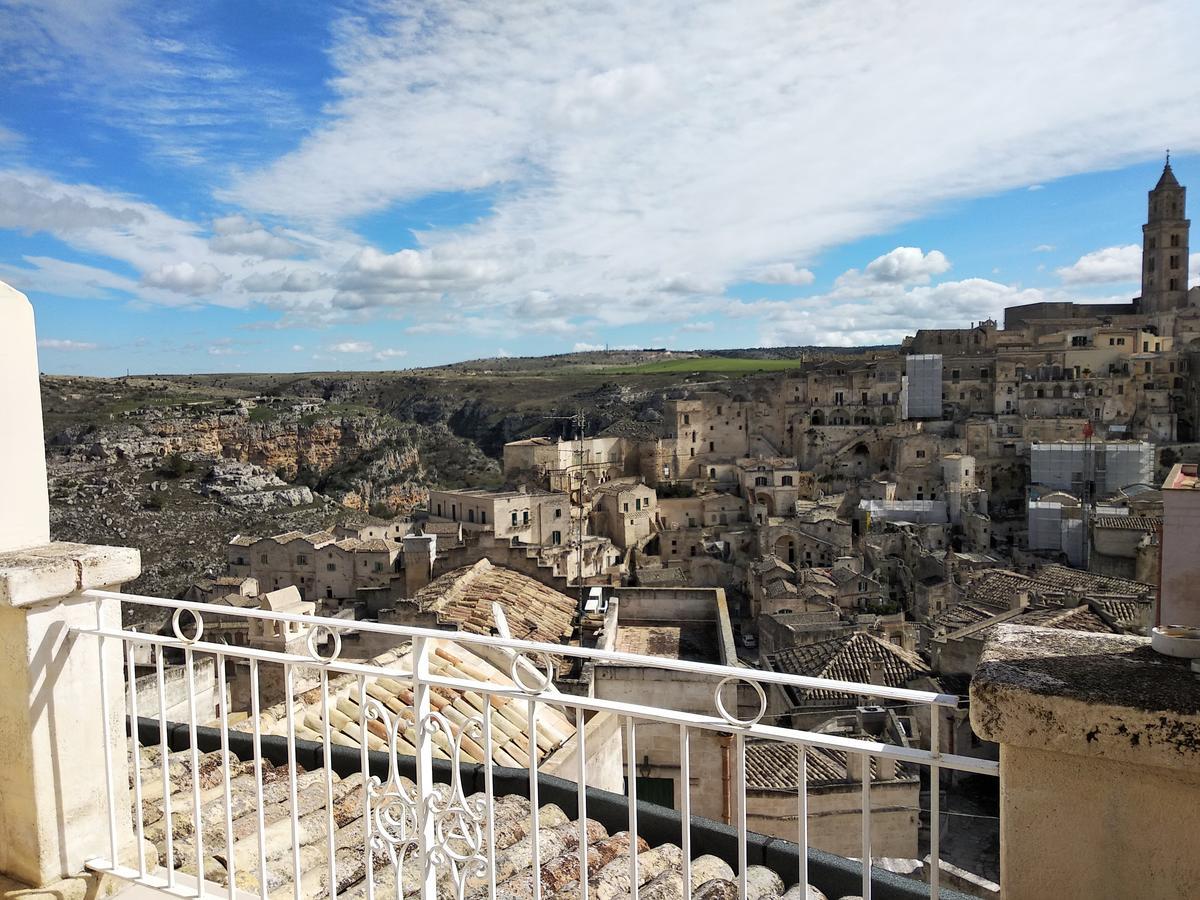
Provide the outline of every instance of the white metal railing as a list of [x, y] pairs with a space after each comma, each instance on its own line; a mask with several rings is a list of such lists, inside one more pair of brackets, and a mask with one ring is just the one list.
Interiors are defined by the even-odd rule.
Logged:
[[[997, 762], [939, 752], [939, 708], [958, 709], [958, 696], [658, 657], [473, 634], [90, 590], [82, 593], [91, 600], [170, 609], [173, 635], [153, 635], [121, 628], [77, 628], [74, 633], [122, 643], [129, 673], [127, 707], [133, 723], [138, 717], [133, 646], [154, 644], [166, 864], [149, 865], [143, 849], [143, 752], [135, 739], [127, 773], [133, 793], [137, 866], [120, 865], [117, 818], [132, 812], [118, 807], [116, 785], [124, 770], [110, 750], [109, 715], [112, 700], [103, 689], [106, 784], [109, 801], [110, 857], [89, 863], [95, 869], [183, 897], [233, 896], [238, 879], [229, 766], [221, 765], [226, 890], [205, 883], [205, 836], [194, 668], [197, 653], [216, 659], [218, 689], [226, 684], [227, 660], [245, 661], [249, 669], [257, 846], [257, 887], [262, 900], [269, 900], [265, 838], [260, 673], [263, 664], [283, 668], [294, 900], [304, 900], [297, 800], [297, 732], [294, 676], [298, 668], [319, 670], [320, 742], [323, 750], [329, 899], [337, 900], [333, 773], [330, 765], [331, 731], [330, 677], [341, 674], [355, 678], [361, 770], [363, 779], [362, 828], [365, 898], [375, 900], [375, 862], [382, 855], [394, 869], [396, 897], [400, 899], [405, 868], [415, 866], [421, 898], [437, 897], [437, 878], [448, 876], [456, 898], [469, 897], [468, 881], [486, 877], [488, 900], [496, 899], [492, 706], [501, 702], [523, 704], [533, 738], [542, 706], [559, 709], [574, 722], [579, 834], [579, 897], [588, 897], [586, 712], [618, 715], [625, 735], [629, 835], [638, 835], [636, 723], [656, 723], [678, 728], [684, 896], [691, 897], [692, 790], [690, 784], [696, 733], [732, 736], [737, 804], [733, 819], [737, 832], [739, 894], [747, 896], [747, 844], [746, 741], [753, 738], [793, 745], [798, 755], [796, 834], [799, 884], [808, 884], [808, 750], [821, 747], [861, 759], [862, 897], [871, 898], [871, 758], [886, 759], [930, 770], [930, 896], [938, 898], [940, 846], [939, 770], [999, 776]], [[930, 750], [764, 724], [768, 686], [827, 691], [928, 708]], [[556, 692], [551, 684], [555, 657], [680, 672], [713, 683], [713, 714]], [[186, 669], [189, 751], [195, 881], [175, 872], [192, 861], [178, 858], [173, 830], [163, 650], [182, 652]], [[225, 620], [235, 617], [301, 625], [308, 637], [306, 654], [204, 641], [204, 616]], [[511, 684], [434, 673], [430, 668], [431, 647], [448, 639], [465, 647], [501, 649], [511, 656]], [[340, 659], [342, 633], [380, 634], [411, 645], [408, 670]], [[537, 739], [528, 739], [532, 896], [541, 899]], [[485, 797], [467, 798], [458, 775], [464, 740], [482, 742]], [[456, 727], [430, 702], [434, 692], [464, 696], [471, 691], [485, 699], [482, 712]], [[412, 703], [398, 713], [372, 696], [369, 681], [381, 677], [409, 683]], [[372, 722], [387, 734], [389, 778], [371, 777], [368, 742]], [[723, 690], [732, 684], [748, 685], [760, 702], [758, 712], [744, 719], [724, 705]], [[448, 787], [433, 782], [434, 745], [451, 748], [452, 782]], [[219, 717], [223, 760], [228, 758], [230, 734], [227, 704], [221, 699]], [[415, 787], [401, 781], [399, 758], [415, 755]], [[638, 897], [638, 854], [631, 842], [629, 857], [631, 894]], [[333, 642], [329, 655], [321, 655], [321, 637]]]

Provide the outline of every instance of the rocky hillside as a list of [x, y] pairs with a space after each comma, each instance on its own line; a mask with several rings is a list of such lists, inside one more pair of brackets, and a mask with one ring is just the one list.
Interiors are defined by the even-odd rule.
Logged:
[[42, 381], [55, 539], [128, 544], [143, 549], [145, 574], [134, 589], [174, 595], [199, 575], [223, 570], [224, 544], [236, 533], [268, 534], [290, 529], [313, 530], [350, 516], [403, 514], [424, 502], [429, 488], [500, 485], [500, 458], [505, 442], [535, 435], [571, 435], [570, 415], [584, 411], [588, 432], [650, 437], [658, 431], [664, 400], [692, 390], [722, 389], [734, 396], [753, 396], [770, 389], [770, 374], [817, 359], [866, 352], [786, 347], [780, 350], [679, 353], [667, 351], [617, 351], [552, 357], [476, 361], [431, 369], [391, 372], [145, 376], [113, 379], [47, 376]]
[[213, 396], [152, 380], [46, 379], [43, 383], [48, 465], [51, 479], [52, 523], [55, 539], [133, 545], [143, 550], [144, 575], [130, 588], [149, 593], [175, 594], [200, 575], [217, 573], [223, 565], [225, 543], [236, 533], [274, 533], [290, 529], [315, 530], [351, 516], [404, 514], [425, 502], [430, 485], [469, 486], [499, 482], [500, 465], [443, 425], [428, 426], [399, 420], [369, 408], [276, 398], [257, 401], [240, 395]]

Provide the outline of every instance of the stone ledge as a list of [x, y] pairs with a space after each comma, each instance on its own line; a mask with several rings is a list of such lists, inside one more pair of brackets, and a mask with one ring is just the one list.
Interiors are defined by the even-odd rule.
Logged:
[[23, 607], [70, 595], [78, 591], [123, 584], [138, 577], [141, 571], [140, 551], [132, 548], [91, 545], [62, 542], [52, 543], [0, 553], [0, 605]]
[[970, 687], [971, 726], [979, 736], [998, 743], [1130, 763], [1200, 772], [1200, 681], [1185, 661], [1160, 655], [1151, 649], [1149, 639], [1134, 636], [1112, 635], [1003, 624], [986, 647]]

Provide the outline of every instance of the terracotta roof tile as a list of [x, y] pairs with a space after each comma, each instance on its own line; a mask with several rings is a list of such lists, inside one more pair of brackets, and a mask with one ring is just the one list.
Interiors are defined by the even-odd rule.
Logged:
[[472, 565], [453, 570], [436, 579], [416, 594], [415, 600], [421, 609], [436, 612], [440, 620], [458, 625], [463, 630], [479, 634], [491, 634], [495, 626], [492, 609], [492, 602], [499, 602], [505, 614], [513, 638], [560, 644], [571, 636], [577, 601], [517, 571], [493, 565], [485, 558]]

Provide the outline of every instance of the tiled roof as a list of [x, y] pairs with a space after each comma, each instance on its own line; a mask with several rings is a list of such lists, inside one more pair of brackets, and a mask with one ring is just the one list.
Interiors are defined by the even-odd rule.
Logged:
[[458, 536], [462, 529], [461, 523], [451, 522], [441, 522], [427, 521], [420, 526], [423, 533], [433, 535], [447, 535]]
[[[799, 754], [795, 746], [774, 741], [751, 740], [746, 743], [746, 783], [747, 789], [797, 791], [799, 783]], [[847, 753], [818, 747], [808, 747], [806, 755], [807, 784], [809, 788], [818, 788], [824, 785], [859, 784], [859, 778], [851, 780], [847, 774]], [[896, 771], [897, 780], [911, 780], [917, 777], [907, 766], [898, 765]], [[870, 757], [872, 780], [878, 779], [878, 758]]]
[[294, 541], [303, 539], [307, 536], [303, 533], [298, 531], [291, 531], [273, 536], [270, 539], [281, 545]]
[[[331, 886], [346, 900], [362, 900], [366, 895], [366, 838], [363, 827], [364, 779], [357, 773], [344, 778], [324, 770], [297, 769], [295, 811], [292, 806], [289, 768], [264, 761], [262, 782], [266, 885], [259, 886], [258, 802], [252, 764], [215, 751], [200, 755], [201, 817], [206, 879], [223, 886], [228, 882], [222, 769], [229, 767], [235, 878], [237, 886], [248, 895], [320, 900], [331, 895]], [[447, 866], [438, 867], [436, 899], [487, 896], [489, 871], [496, 872], [496, 897], [511, 900], [532, 897], [531, 809], [527, 798], [504, 794], [492, 802], [495, 854], [481, 873], [467, 872], [463, 892], [457, 890]], [[562, 900], [580, 895], [579, 824], [553, 803], [539, 807], [540, 895]], [[610, 834], [600, 822], [587, 820], [587, 880], [590, 897], [615, 898], [630, 896], [630, 836], [625, 830]], [[171, 832], [176, 870], [194, 876], [196, 867], [190, 750], [170, 754], [167, 761], [171, 794]], [[680, 847], [667, 843], [652, 848], [640, 836], [636, 842], [640, 895], [648, 900], [668, 900], [682, 895], [684, 858]], [[166, 822], [158, 747], [140, 748], [143, 802], [140, 814], [146, 837], [158, 850], [147, 859], [148, 866], [167, 865]], [[715, 856], [703, 855], [689, 862], [695, 897], [737, 897], [739, 888], [732, 867]], [[372, 882], [375, 897], [419, 897], [420, 866], [404, 865], [399, 887], [382, 843], [372, 850]], [[787, 886], [779, 874], [758, 864], [746, 869], [749, 897], [783, 897]], [[332, 782], [333, 872], [328, 857], [327, 779]], [[484, 808], [486, 795], [477, 792], [464, 798], [469, 809]], [[296, 813], [299, 848], [292, 848], [292, 813]], [[455, 853], [469, 854], [464, 841], [451, 841]], [[412, 794], [416, 785], [401, 776], [401, 789]], [[301, 862], [298, 885], [293, 871], [293, 853]], [[809, 900], [826, 900], [822, 892], [810, 888]], [[793, 888], [788, 898], [806, 894]]]
[[1107, 624], [1084, 603], [1076, 607], [1068, 608], [1057, 607], [1034, 609], [1027, 609], [1018, 616], [1007, 618], [1004, 623], [998, 622], [988, 624], [971, 632], [971, 637], [982, 640], [990, 639], [1000, 624], [1016, 624], [1058, 629], [1110, 634], [1117, 630]]
[[1059, 564], [1052, 564], [1040, 568], [1030, 575], [1031, 579], [1046, 590], [1059, 590], [1074, 589], [1097, 594], [1116, 594], [1135, 597], [1142, 596], [1152, 597], [1155, 592], [1153, 585], [1113, 576], [1101, 575], [1072, 568]]
[[397, 551], [401, 549], [401, 545], [394, 541], [387, 539], [376, 538], [361, 541], [357, 548], [359, 551], [380, 552], [386, 552]]
[[505, 614], [513, 639], [560, 643], [571, 636], [576, 600], [516, 571], [494, 565], [484, 558], [472, 565], [459, 568], [446, 573], [419, 591], [414, 598], [422, 610], [436, 611], [440, 620], [458, 625], [462, 630], [480, 634], [491, 634], [494, 627], [492, 603], [499, 602]]
[[[469, 691], [449, 699], [443, 692], [434, 692], [433, 706], [443, 712], [457, 736], [463, 722], [488, 707], [493, 725], [493, 760], [497, 765], [522, 767], [528, 765], [530, 729], [524, 703], [499, 698], [488, 705], [482, 696]], [[509, 675], [463, 647], [450, 641], [438, 641], [429, 658], [432, 673], [441, 677], [490, 682], [506, 686], [514, 685]], [[332, 743], [358, 748], [360, 718], [357, 676], [345, 675], [329, 679]], [[575, 734], [575, 727], [559, 709], [543, 704], [538, 711], [536, 740], [542, 759], [550, 755]], [[412, 706], [411, 684], [406, 678], [368, 677], [367, 693], [398, 715]], [[294, 711], [297, 738], [320, 741], [323, 725], [318, 687], [297, 695]], [[263, 734], [286, 734], [286, 703], [282, 702], [264, 711], [260, 717]], [[411, 670], [406, 647], [403, 654], [387, 653], [371, 661], [373, 665], [393, 667], [402, 672]], [[483, 762], [484, 750], [476, 741], [463, 740], [464, 761]], [[385, 733], [381, 727], [369, 727], [368, 750], [386, 750]], [[414, 756], [415, 750], [410, 738], [402, 742], [400, 753]], [[250, 731], [253, 723], [249, 719], [234, 726], [239, 731]], [[435, 745], [436, 758], [449, 758], [441, 747]]]
[[998, 610], [1008, 609], [1016, 596], [1021, 593], [1026, 593], [1035, 589], [1036, 585], [1032, 579], [1008, 570], [986, 570], [981, 572], [966, 584], [963, 591], [964, 599], [983, 606], [993, 607]]
[[1124, 530], [1152, 531], [1162, 526], [1162, 517], [1124, 515], [1106, 516], [1097, 516], [1092, 520], [1096, 528], [1104, 528]]
[[232, 546], [250, 546], [257, 542], [258, 538], [238, 534], [234, 536], [228, 543]]
[[1116, 622], [1133, 625], [1141, 625], [1148, 620], [1153, 607], [1152, 601], [1141, 601], [1129, 598], [1111, 597], [1102, 597], [1091, 600], [1099, 607], [1102, 612]]
[[948, 608], [933, 618], [930, 624], [935, 632], [941, 631], [947, 633], [952, 633], [985, 621], [1008, 610], [1008, 606], [1001, 607], [992, 605], [963, 601]]
[[[767, 656], [766, 663], [770, 670], [791, 674], [863, 683], [871, 683], [871, 662], [877, 658], [883, 662], [883, 684], [892, 687], [903, 687], [916, 678], [932, 674], [930, 668], [916, 655], [866, 632], [856, 631], [849, 634], [808, 645], [788, 648]], [[804, 690], [787, 688], [796, 701], [849, 701], [850, 706], [858, 702], [857, 695], [847, 695], [827, 690]]]

